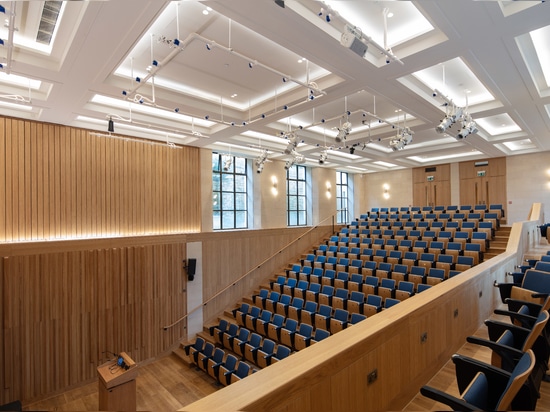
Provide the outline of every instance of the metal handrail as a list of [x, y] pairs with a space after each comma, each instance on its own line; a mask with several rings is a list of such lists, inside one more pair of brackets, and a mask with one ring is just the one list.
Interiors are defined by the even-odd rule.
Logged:
[[335, 227], [335, 215], [331, 215], [321, 221], [316, 225], [312, 227], [295, 239], [290, 242], [282, 248], [266, 259], [252, 269], [248, 271], [239, 278], [212, 296], [200, 305], [195, 307], [187, 313], [171, 324], [164, 327], [163, 329], [167, 330], [171, 328], [179, 323], [188, 317], [202, 307], [206, 306], [209, 303], [224, 293], [239, 282], [250, 274], [258, 269], [263, 265], [281, 253], [285, 250], [290, 246], [301, 239], [301, 238], [320, 226], [321, 224], [330, 219], [332, 219], [332, 233], [334, 233]]

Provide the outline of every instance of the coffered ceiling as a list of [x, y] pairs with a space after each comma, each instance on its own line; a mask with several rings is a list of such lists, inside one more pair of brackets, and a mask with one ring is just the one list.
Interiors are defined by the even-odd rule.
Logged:
[[[310, 165], [361, 173], [550, 150], [550, 4], [539, 1], [393, 1], [335, 0], [323, 2], [308, 0], [223, 0], [166, 2], [138, 0], [52, 2], [32, 1], [0, 2], [4, 8], [6, 23], [0, 30], [0, 50], [0, 114], [87, 128], [106, 135], [109, 117], [114, 121], [114, 135], [128, 135], [169, 143], [197, 146], [255, 158], [265, 149], [269, 159], [287, 160], [293, 156], [283, 153], [294, 135], [298, 146], [294, 149]], [[469, 116], [478, 132], [457, 140], [462, 122], [458, 121], [442, 133], [435, 131], [442, 119], [459, 111]], [[399, 151], [391, 148], [409, 130], [413, 138]], [[351, 128], [344, 139], [335, 139], [347, 122]], [[328, 158], [322, 165], [317, 160], [326, 149]]]

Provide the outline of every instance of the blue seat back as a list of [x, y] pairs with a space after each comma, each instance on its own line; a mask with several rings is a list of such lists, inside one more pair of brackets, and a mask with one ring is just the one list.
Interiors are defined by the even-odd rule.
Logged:
[[267, 310], [263, 310], [261, 314], [260, 319], [264, 322], [269, 322], [271, 319], [272, 314], [271, 312]]
[[367, 318], [365, 315], [360, 314], [356, 313], [353, 313], [351, 314], [350, 323], [353, 325], [358, 323]]
[[315, 332], [314, 339], [314, 340], [318, 342], [330, 336], [330, 333], [327, 331], [323, 329], [317, 328]]
[[365, 299], [365, 297], [364, 293], [356, 291], [352, 291], [350, 295], [350, 300], [356, 302], [363, 303]]
[[275, 348], [275, 342], [270, 339], [264, 339], [263, 343], [262, 344], [262, 351], [266, 353], [266, 354], [270, 354], [274, 352]]
[[392, 298], [386, 298], [384, 303], [384, 307], [387, 309], [401, 302], [400, 300]]
[[278, 327], [282, 327], [284, 323], [285, 319], [285, 317], [279, 314], [275, 314], [271, 322], [274, 326]]
[[349, 313], [347, 310], [339, 309], [340, 308], [336, 309], [335, 310], [333, 318], [340, 321], [345, 322], [347, 322], [348, 321]]
[[285, 323], [284, 329], [285, 329], [291, 332], [295, 332], [296, 331], [298, 326], [298, 322], [296, 320], [288, 318]]
[[319, 315], [326, 317], [330, 317], [332, 314], [332, 307], [327, 305], [320, 305], [319, 308], [319, 312], [318, 310]]
[[334, 287], [329, 285], [323, 285], [323, 286], [320, 293], [325, 295], [332, 296], [334, 293]]
[[522, 284], [522, 287], [526, 289], [541, 293], [550, 293], [550, 274], [546, 272], [540, 271], [533, 269], [528, 269], [525, 273]]
[[310, 325], [305, 323], [301, 323], [299, 329], [297, 333], [305, 337], [311, 337], [311, 336], [313, 332], [313, 327]]
[[239, 362], [239, 364], [235, 373], [240, 379], [244, 378], [248, 375], [250, 370], [250, 366], [247, 363], [243, 362]]
[[426, 271], [425, 267], [416, 266], [412, 266], [410, 272], [411, 274], [419, 276], [425, 276], [425, 271]]
[[283, 345], [278, 345], [275, 357], [280, 360], [285, 358], [289, 356], [291, 352], [290, 348], [287, 347]]
[[398, 286], [398, 290], [405, 291], [411, 293], [413, 293], [414, 289], [414, 283], [412, 282], [404, 281], [400, 281]]
[[237, 338], [238, 339], [241, 341], [246, 341], [248, 340], [250, 335], [250, 331], [249, 330], [245, 328], [241, 328], [238, 333]]
[[317, 303], [313, 301], [306, 301], [303, 310], [304, 311], [312, 313], [315, 313], [317, 310]]
[[395, 287], [395, 280], [393, 279], [384, 278], [382, 279], [381, 280], [380, 287], [386, 288], [389, 289], [394, 289]]
[[534, 267], [535, 270], [546, 272], [550, 272], [550, 262], [546, 262], [541, 260], [536, 263]]
[[443, 280], [445, 277], [445, 272], [443, 269], [435, 268], [430, 268], [428, 274], [429, 278], [430, 277], [438, 278]]
[[380, 308], [382, 304], [382, 298], [381, 296], [369, 294], [367, 297], [367, 299], [366, 303], [373, 306]]
[[336, 291], [334, 296], [338, 298], [345, 299], [349, 298], [348, 297], [348, 290], [343, 288], [338, 288]]
[[375, 276], [366, 276], [365, 279], [365, 284], [373, 286], [378, 286], [379, 279]]

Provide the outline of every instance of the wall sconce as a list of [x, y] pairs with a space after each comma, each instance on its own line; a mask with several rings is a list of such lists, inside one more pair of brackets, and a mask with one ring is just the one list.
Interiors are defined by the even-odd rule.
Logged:
[[388, 184], [384, 184], [383, 187], [383, 198], [387, 200], [388, 199], [390, 198], [389, 189], [390, 188]]
[[330, 182], [328, 180], [326, 183], [326, 196], [329, 200], [330, 199], [332, 195], [331, 193], [331, 189], [332, 187]]
[[278, 184], [277, 177], [273, 175], [271, 178], [272, 187], [271, 188], [271, 192], [273, 196], [277, 196], [278, 194]]

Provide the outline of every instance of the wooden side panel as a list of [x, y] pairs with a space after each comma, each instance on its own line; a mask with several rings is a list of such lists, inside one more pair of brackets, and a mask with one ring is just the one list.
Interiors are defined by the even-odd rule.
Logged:
[[413, 204], [416, 206], [434, 206], [441, 205], [445, 206], [450, 204], [451, 200], [450, 175], [450, 164], [431, 166], [437, 170], [433, 171], [426, 171], [427, 167], [413, 168]]
[[201, 212], [200, 197], [189, 191], [199, 189], [199, 149], [191, 147], [171, 147], [147, 142], [101, 137], [84, 130], [64, 126], [0, 117], [0, 159], [2, 163], [0, 174], [0, 193], [4, 200], [0, 208], [0, 242], [27, 241], [97, 237], [177, 233], [200, 231]]
[[186, 308], [186, 297], [182, 283], [184, 278], [181, 264], [186, 244], [180, 241], [176, 243], [159, 243], [136, 248], [123, 246], [89, 250], [66, 251], [6, 257], [0, 263], [0, 293], [3, 301], [0, 308], [2, 340], [0, 344], [0, 400], [1, 404], [17, 399], [28, 400], [95, 378], [97, 367], [111, 357], [110, 353], [125, 351], [137, 362], [154, 357], [166, 351], [183, 337], [184, 328], [174, 328], [168, 331], [162, 329]]

